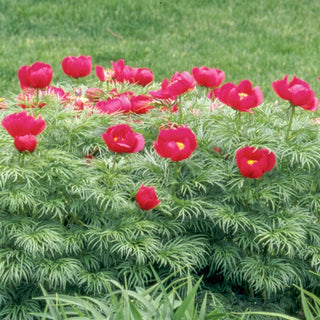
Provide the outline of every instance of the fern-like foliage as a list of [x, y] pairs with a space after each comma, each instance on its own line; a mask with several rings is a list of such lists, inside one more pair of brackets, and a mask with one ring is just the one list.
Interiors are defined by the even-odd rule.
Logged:
[[[154, 278], [153, 268], [163, 277], [169, 272], [177, 272], [182, 278], [185, 265], [197, 278], [203, 276], [207, 283], [218, 285], [225, 296], [235, 296], [235, 304], [245, 301], [246, 306], [274, 303], [280, 295], [292, 300], [293, 292], [291, 285], [300, 279], [305, 287], [312, 286], [317, 290], [319, 280], [309, 270], [320, 271], [320, 235], [318, 231], [320, 200], [320, 146], [319, 125], [312, 119], [315, 115], [302, 109], [297, 111], [288, 133], [288, 109], [286, 105], [264, 104], [254, 110], [254, 114], [242, 113], [222, 104], [211, 108], [212, 102], [196, 90], [178, 99], [179, 111], [174, 113], [167, 101], [153, 101], [154, 108], [145, 114], [102, 114], [93, 108], [75, 110], [73, 103], [75, 97], [73, 87], [64, 87], [70, 91], [70, 100], [63, 103], [53, 96], [48, 97], [43, 108], [33, 108], [32, 113], [46, 120], [47, 127], [37, 138], [37, 147], [33, 153], [19, 153], [14, 147], [12, 139], [3, 127], [0, 132], [0, 318], [16, 313], [18, 318], [32, 319], [29, 312], [42, 308], [38, 302], [31, 302], [41, 286], [51, 293], [56, 292], [102, 296], [108, 292], [108, 287], [112, 281], [121, 281], [131, 288], [138, 286], [145, 289]], [[197, 148], [186, 160], [174, 162], [157, 154], [153, 145], [161, 129], [178, 127], [187, 125], [196, 135]], [[236, 150], [246, 146], [271, 149], [277, 158], [275, 167], [258, 179], [249, 179], [241, 175], [235, 160]], [[115, 153], [109, 150], [101, 136], [109, 127], [121, 123], [129, 124], [134, 132], [142, 134], [145, 141], [144, 149], [137, 153]], [[150, 211], [143, 211], [136, 202], [135, 196], [142, 184], [155, 188], [160, 204]], [[152, 88], [113, 83], [119, 94], [133, 89], [136, 94], [145, 94]], [[12, 103], [2, 116], [21, 111], [20, 107]]]

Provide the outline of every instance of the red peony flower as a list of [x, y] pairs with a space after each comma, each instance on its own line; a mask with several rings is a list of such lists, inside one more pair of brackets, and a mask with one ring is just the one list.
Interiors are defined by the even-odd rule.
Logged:
[[263, 100], [263, 96], [261, 91], [259, 87], [252, 88], [252, 84], [249, 80], [245, 79], [240, 82], [237, 87], [234, 83], [227, 83], [217, 89], [214, 89], [214, 93], [217, 98], [223, 103], [239, 111], [253, 113], [250, 109], [254, 108], [261, 104]]
[[197, 144], [196, 138], [193, 132], [189, 128], [183, 127], [179, 127], [175, 129], [161, 130], [156, 141], [153, 143], [156, 151], [159, 155], [165, 158], [169, 158], [173, 161], [180, 161], [185, 159], [189, 157], [196, 148]]
[[131, 110], [133, 113], [140, 114], [144, 114], [148, 112], [149, 110], [153, 108], [152, 101], [153, 103], [153, 99], [151, 97], [144, 95], [140, 95], [136, 96], [132, 96], [130, 99], [131, 105]]
[[133, 84], [138, 84], [144, 86], [151, 83], [153, 80], [153, 74], [151, 70], [146, 68], [133, 68], [132, 71], [132, 75], [130, 79], [128, 79], [129, 82]]
[[26, 134], [28, 135], [20, 136], [15, 136], [14, 140], [14, 144], [16, 148], [19, 152], [26, 152], [24, 151], [32, 152], [34, 151], [37, 145], [37, 141], [35, 136], [31, 134]]
[[113, 71], [113, 77], [116, 81], [120, 82], [124, 82], [126, 81], [132, 84], [138, 84], [144, 86], [145, 86], [153, 81], [153, 74], [151, 70], [146, 68], [133, 68], [125, 64], [123, 59], [119, 59], [115, 64], [112, 60], [111, 63], [113, 66], [112, 73]]
[[288, 84], [288, 76], [286, 75], [283, 80], [278, 80], [273, 82], [272, 87], [275, 93], [284, 100], [288, 100], [293, 106], [299, 106], [306, 110], [312, 111], [316, 111], [318, 108], [318, 100], [315, 96], [314, 91], [312, 91], [308, 83], [294, 76], [292, 80]]
[[145, 142], [144, 138], [141, 134], [133, 132], [132, 128], [126, 124], [118, 124], [120, 125], [113, 126], [108, 128], [105, 133], [102, 134], [102, 137], [110, 150], [117, 153], [135, 153], [140, 151], [143, 149]]
[[74, 78], [86, 77], [90, 74], [92, 66], [92, 63], [91, 56], [87, 56], [87, 57], [82, 55], [78, 57], [70, 56], [65, 57], [62, 61], [62, 67], [63, 71], [65, 74]]
[[144, 210], [150, 210], [157, 206], [160, 202], [160, 201], [157, 196], [155, 191], [155, 187], [151, 187], [145, 186], [142, 184], [136, 195], [136, 201], [141, 209]]
[[109, 99], [105, 101], [100, 101], [96, 104], [95, 108], [101, 113], [113, 114], [118, 113], [129, 113], [131, 110], [131, 103], [129, 99], [124, 95], [121, 95], [114, 98]]
[[236, 155], [236, 161], [239, 169], [241, 173], [244, 177], [253, 178], [258, 178], [262, 176], [266, 172], [272, 170], [275, 164], [276, 160], [274, 153], [265, 148], [259, 149], [252, 147], [247, 146], [241, 149], [237, 150]]
[[213, 88], [218, 87], [221, 85], [225, 78], [225, 73], [222, 71], [218, 69], [203, 67], [204, 66], [200, 67], [200, 68], [196, 67], [192, 69], [192, 74], [195, 80], [198, 84], [198, 85], [203, 86], [209, 88]]
[[115, 64], [112, 60], [111, 63], [113, 67], [112, 71], [113, 73], [113, 79], [119, 82], [124, 83], [122, 82], [128, 81], [129, 83], [129, 79], [133, 78], [134, 71], [133, 70], [131, 67], [124, 64], [124, 60], [123, 59], [119, 59]]
[[18, 77], [20, 81], [20, 87], [23, 89], [29, 88], [40, 89], [47, 87], [50, 83], [52, 79], [53, 75], [53, 71], [51, 66], [48, 64], [40, 62], [35, 62], [34, 64], [30, 66], [26, 65], [21, 67], [18, 71]]
[[157, 99], [165, 99], [176, 100], [176, 95], [171, 92], [170, 93], [168, 89], [169, 87], [169, 83], [168, 79], [164, 79], [162, 82], [161, 87], [162, 88], [156, 91], [149, 91], [148, 94]]
[[186, 71], [185, 71], [181, 73], [176, 72], [171, 78], [168, 86], [168, 90], [171, 94], [173, 96], [177, 96], [182, 94], [186, 92], [187, 91], [192, 91], [195, 87], [196, 83], [190, 73]]
[[95, 70], [96, 75], [100, 81], [111, 81], [114, 74], [114, 73], [115, 72], [110, 69], [105, 69], [101, 66], [96, 65]]
[[46, 126], [46, 122], [39, 115], [39, 119], [35, 119], [33, 115], [27, 115], [27, 112], [23, 111], [19, 113], [14, 113], [6, 116], [2, 121], [2, 125], [8, 132], [12, 137], [29, 135], [30, 134], [35, 136], [39, 134], [44, 130]]

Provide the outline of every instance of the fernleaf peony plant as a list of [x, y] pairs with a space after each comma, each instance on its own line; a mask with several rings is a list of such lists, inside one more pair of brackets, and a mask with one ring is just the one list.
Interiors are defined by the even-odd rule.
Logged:
[[[36, 93], [42, 104], [25, 105], [22, 113], [20, 99], [1, 110], [4, 128], [0, 131], [1, 156], [0, 163], [0, 318], [8, 317], [18, 305], [23, 312], [40, 312], [43, 305], [32, 297], [41, 295], [40, 284], [47, 292], [100, 296], [108, 292], [109, 280], [124, 282], [130, 287], [152, 285], [153, 275], [151, 265], [161, 277], [173, 272], [182, 277], [185, 265], [197, 277], [203, 276], [206, 283], [214, 291], [228, 292], [232, 288], [234, 297], [242, 301], [242, 308], [264, 304], [271, 307], [291, 301], [291, 312], [298, 304], [291, 284], [301, 280], [304, 286], [316, 286], [319, 280], [308, 271], [320, 271], [320, 236], [318, 229], [320, 202], [320, 159], [319, 126], [316, 113], [299, 108], [290, 123], [290, 136], [287, 138], [288, 116], [285, 102], [261, 104], [262, 95], [245, 80], [245, 88], [227, 85], [234, 94], [232, 100], [225, 90], [220, 101], [212, 102], [200, 86], [196, 86], [189, 73], [177, 73], [170, 82], [164, 81], [160, 84], [130, 84], [125, 78], [132, 68], [125, 68], [124, 63], [113, 63], [112, 75], [119, 77], [106, 80], [96, 84], [103, 86], [107, 80], [109, 89], [89, 90], [98, 93], [91, 101], [85, 96], [86, 87], [43, 89]], [[9, 130], [17, 128], [6, 124], [8, 119], [15, 118], [20, 119], [21, 115], [32, 122], [43, 120], [46, 125], [44, 132], [26, 132], [20, 128], [24, 136], [30, 133], [37, 136], [37, 146], [33, 152], [19, 152], [13, 145]], [[99, 103], [114, 97], [115, 93], [127, 97], [143, 95], [148, 102], [148, 107], [142, 114], [133, 108], [125, 113], [100, 112]], [[239, 116], [223, 101], [240, 101], [251, 95], [257, 100], [252, 104], [245, 104], [245, 111], [230, 103], [232, 107], [242, 111], [241, 127]], [[69, 58], [68, 67], [80, 61]], [[177, 104], [179, 109], [177, 113], [173, 109]]]

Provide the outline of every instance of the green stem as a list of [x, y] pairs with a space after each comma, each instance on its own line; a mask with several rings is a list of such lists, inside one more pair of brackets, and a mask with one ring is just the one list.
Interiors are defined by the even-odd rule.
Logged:
[[263, 289], [262, 294], [263, 299], [265, 303], [268, 301], [268, 297], [267, 293], [265, 289]]
[[110, 188], [112, 180], [113, 180], [112, 178], [115, 171], [115, 166], [117, 162], [118, 156], [120, 154], [116, 153], [114, 157], [112, 165], [109, 171], [107, 186], [106, 186], [108, 190]]
[[110, 87], [110, 81], [107, 80], [106, 82], [106, 86], [107, 96], [109, 95]]
[[39, 90], [37, 87], [36, 92], [36, 107], [40, 106], [39, 105]]
[[172, 188], [171, 192], [173, 197], [176, 197], [176, 191], [177, 187], [176, 189], [178, 182], [178, 175], [180, 171], [181, 167], [180, 166], [179, 161], [177, 161], [175, 162], [174, 173], [174, 178], [172, 186]]
[[182, 123], [183, 112], [182, 107], [181, 100], [181, 96], [180, 94], [177, 98], [178, 111], [179, 117], [179, 123]]
[[287, 141], [289, 137], [289, 135], [291, 128], [292, 124], [295, 111], [295, 106], [291, 104], [291, 108], [290, 106], [291, 111], [289, 121], [287, 130], [286, 134], [286, 138], [285, 140]]
[[252, 180], [254, 179], [248, 178], [247, 179], [247, 183], [248, 181], [246, 188], [247, 193], [247, 197], [245, 198], [244, 199], [243, 203], [245, 207], [245, 210], [248, 210], [249, 206], [251, 202], [252, 194]]
[[[213, 90], [213, 88], [211, 88], [207, 87], [206, 90], [206, 96], [207, 98], [211, 90]], [[212, 102], [214, 99], [214, 95], [212, 95], [211, 100]]]
[[236, 132], [240, 139], [241, 135], [241, 129], [242, 125], [241, 118], [241, 113], [240, 111], [236, 111], [235, 120], [235, 128]]
[[19, 155], [19, 159], [20, 165], [23, 169], [24, 166], [25, 160], [25, 152], [20, 152]]

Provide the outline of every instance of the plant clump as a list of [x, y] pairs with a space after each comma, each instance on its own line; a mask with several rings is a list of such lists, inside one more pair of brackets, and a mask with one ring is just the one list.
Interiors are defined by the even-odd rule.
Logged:
[[[29, 314], [22, 319], [34, 319], [30, 312], [41, 312], [42, 301], [31, 298], [41, 295], [41, 286], [48, 293], [88, 295], [100, 297], [106, 294], [113, 282], [127, 283], [128, 288], [146, 287], [154, 282], [153, 269], [162, 277], [174, 272], [177, 277], [185, 276], [187, 271], [197, 278], [203, 277], [204, 286], [223, 295], [234, 309], [282, 307], [289, 312], [297, 311], [298, 303], [292, 283], [298, 283], [318, 290], [319, 279], [308, 270], [320, 272], [320, 236], [318, 230], [320, 202], [320, 156], [319, 123], [315, 114], [318, 103], [313, 97], [311, 109], [305, 103], [289, 102], [263, 103], [260, 88], [252, 88], [250, 80], [244, 80], [238, 85], [221, 83], [224, 78], [220, 70], [212, 72], [221, 79], [213, 81], [221, 88], [206, 87], [200, 73], [211, 69], [194, 70], [195, 78], [188, 72], [177, 73], [160, 85], [151, 82], [152, 70], [128, 67], [120, 60], [109, 69], [98, 68], [96, 88], [88, 88], [85, 83], [43, 88], [37, 86], [25, 88], [31, 82], [23, 81], [22, 92], [14, 103], [8, 103], [2, 110], [0, 173], [0, 317], [11, 319], [18, 305], [20, 314]], [[71, 77], [86, 77], [92, 57], [64, 58], [63, 67]], [[51, 69], [47, 67], [40, 70], [48, 80]], [[278, 94], [284, 88], [277, 82], [273, 86]], [[313, 96], [309, 87], [305, 91], [309, 98]], [[12, 137], [24, 137], [13, 144]], [[29, 139], [37, 135], [36, 145]], [[196, 81], [202, 78], [200, 86]]]

